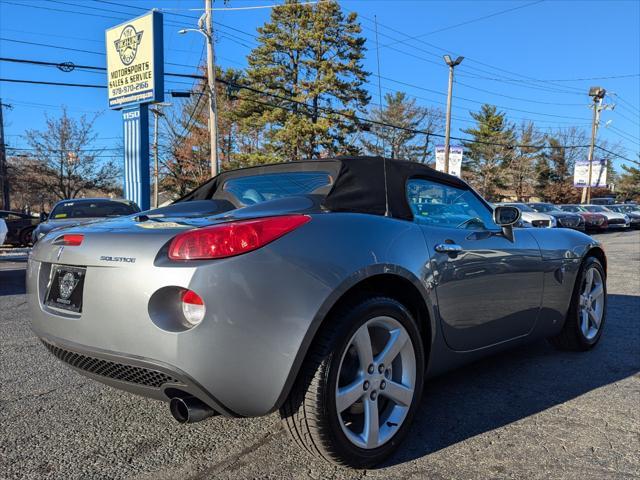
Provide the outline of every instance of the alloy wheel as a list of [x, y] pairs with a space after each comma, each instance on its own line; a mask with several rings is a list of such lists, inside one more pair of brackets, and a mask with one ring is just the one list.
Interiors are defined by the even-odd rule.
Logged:
[[579, 299], [580, 329], [585, 339], [590, 340], [596, 337], [601, 326], [604, 310], [604, 283], [603, 278], [599, 270], [594, 267], [590, 267], [585, 273]]
[[366, 321], [352, 336], [342, 356], [338, 373], [338, 379], [335, 395], [337, 415], [342, 430], [351, 443], [363, 449], [374, 449], [384, 444], [394, 436], [404, 422], [413, 400], [416, 380], [416, 357], [413, 344], [405, 328], [396, 319], [386, 316], [379, 316]]

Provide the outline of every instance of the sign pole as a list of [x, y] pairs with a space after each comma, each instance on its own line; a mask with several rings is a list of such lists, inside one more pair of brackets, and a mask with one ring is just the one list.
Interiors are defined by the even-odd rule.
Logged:
[[124, 180], [125, 198], [136, 202], [142, 210], [148, 210], [150, 206], [149, 152], [149, 115], [148, 104], [142, 104], [122, 110], [124, 137], [124, 165], [125, 169]]

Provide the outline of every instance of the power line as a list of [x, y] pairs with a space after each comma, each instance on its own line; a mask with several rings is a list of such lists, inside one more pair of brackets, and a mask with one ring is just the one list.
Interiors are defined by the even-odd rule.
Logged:
[[[318, 109], [329, 113], [329, 114], [341, 116], [355, 122], [367, 123], [372, 125], [376, 125], [388, 128], [392, 128], [417, 134], [429, 135], [435, 137], [443, 138], [445, 136], [428, 131], [410, 128], [378, 121], [366, 118], [356, 115], [334, 110], [327, 107], [318, 107]], [[292, 99], [244, 85], [222, 79], [216, 79], [217, 82], [236, 88], [250, 91], [289, 102], [312, 109], [312, 105]], [[80, 84], [61, 82], [53, 82], [30, 80], [0, 78], [0, 81], [22, 83], [76, 87], [97, 88], [106, 89], [106, 85]], [[509, 144], [494, 142], [488, 142], [457, 137], [452, 136], [451, 139], [465, 142], [496, 146], [501, 146], [509, 148], [534, 148], [539, 146], [535, 145]], [[566, 145], [564, 146], [548, 146], [548, 148], [583, 148], [589, 145]], [[286, 106], [264, 102], [268, 105], [277, 108], [288, 109]], [[299, 111], [297, 112], [309, 116], [313, 116], [312, 112]], [[331, 117], [324, 115], [317, 115], [324, 118], [331, 119]], [[251, 100], [244, 97], [243, 100]]]
[[[534, 115], [557, 118], [561, 118], [573, 120], [581, 120], [586, 121], [586, 118], [570, 116], [545, 113], [526, 110], [500, 105], [494, 105], [498, 108], [509, 111], [514, 111]], [[442, 96], [447, 95], [439, 91], [384, 76], [379, 76], [379, 78], [401, 85], [436, 94]], [[0, 37], [0, 40], [22, 43], [28, 43], [34, 45], [61, 49], [66, 50], [77, 51], [77, 49], [59, 46], [22, 41]], [[206, 77], [192, 74], [166, 73], [166, 75], [187, 78], [200, 78], [204, 79]], [[460, 100], [481, 105], [487, 103], [484, 101], [458, 96], [454, 96], [454, 98]], [[105, 67], [96, 67], [83, 65], [79, 65], [78, 68], [83, 68], [106, 71]], [[10, 59], [7, 61], [23, 61], [23, 63], [32, 63], [37, 61], [29, 60]], [[177, 64], [167, 62], [168, 65], [181, 66], [189, 68], [195, 68], [189, 65]], [[104, 56], [105, 53], [82, 50], [87, 53], [92, 53]], [[53, 67], [59, 65], [52, 62], [40, 62], [44, 64], [51, 64]], [[368, 85], [373, 82], [367, 81]], [[371, 75], [378, 76], [376, 73]]]
[[607, 149], [598, 145], [594, 145], [594, 147], [606, 152], [616, 157], [630, 162], [634, 162], [635, 161], [624, 156]]
[[490, 18], [514, 11], [532, 6], [543, 2], [545, 0], [539, 0], [523, 5], [521, 5], [479, 17], [455, 24], [444, 27], [425, 33], [416, 36], [410, 37], [405, 40], [400, 41], [385, 45], [382, 45], [383, 48], [396, 43], [404, 43], [410, 40], [416, 40], [429, 35], [456, 28]]

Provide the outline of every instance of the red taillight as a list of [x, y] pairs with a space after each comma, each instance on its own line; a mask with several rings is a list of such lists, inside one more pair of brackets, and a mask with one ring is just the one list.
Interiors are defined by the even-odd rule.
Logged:
[[311, 217], [304, 215], [290, 215], [238, 221], [196, 229], [177, 235], [172, 241], [169, 247], [169, 258], [176, 260], [216, 259], [239, 255], [259, 248], [290, 232], [309, 221]]
[[68, 246], [78, 246], [82, 243], [84, 236], [83, 234], [64, 234], [62, 240], [63, 245]]

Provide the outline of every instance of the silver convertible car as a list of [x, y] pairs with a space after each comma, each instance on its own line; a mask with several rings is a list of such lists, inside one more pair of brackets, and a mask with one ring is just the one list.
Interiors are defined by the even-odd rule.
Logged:
[[33, 329], [53, 355], [84, 375], [118, 388], [169, 402], [170, 413], [180, 422], [195, 422], [217, 414], [233, 417], [261, 416], [279, 410], [286, 428], [303, 449], [334, 463], [362, 468], [378, 464], [401, 443], [419, 407], [425, 379], [492, 353], [545, 337], [561, 350], [588, 350], [599, 341], [606, 317], [606, 258], [600, 243], [583, 233], [565, 229], [513, 229], [521, 213], [514, 207], [498, 206], [494, 209], [463, 181], [420, 164], [374, 157], [350, 157], [269, 165], [224, 172], [168, 207], [53, 232], [39, 240], [28, 261], [27, 284]]

